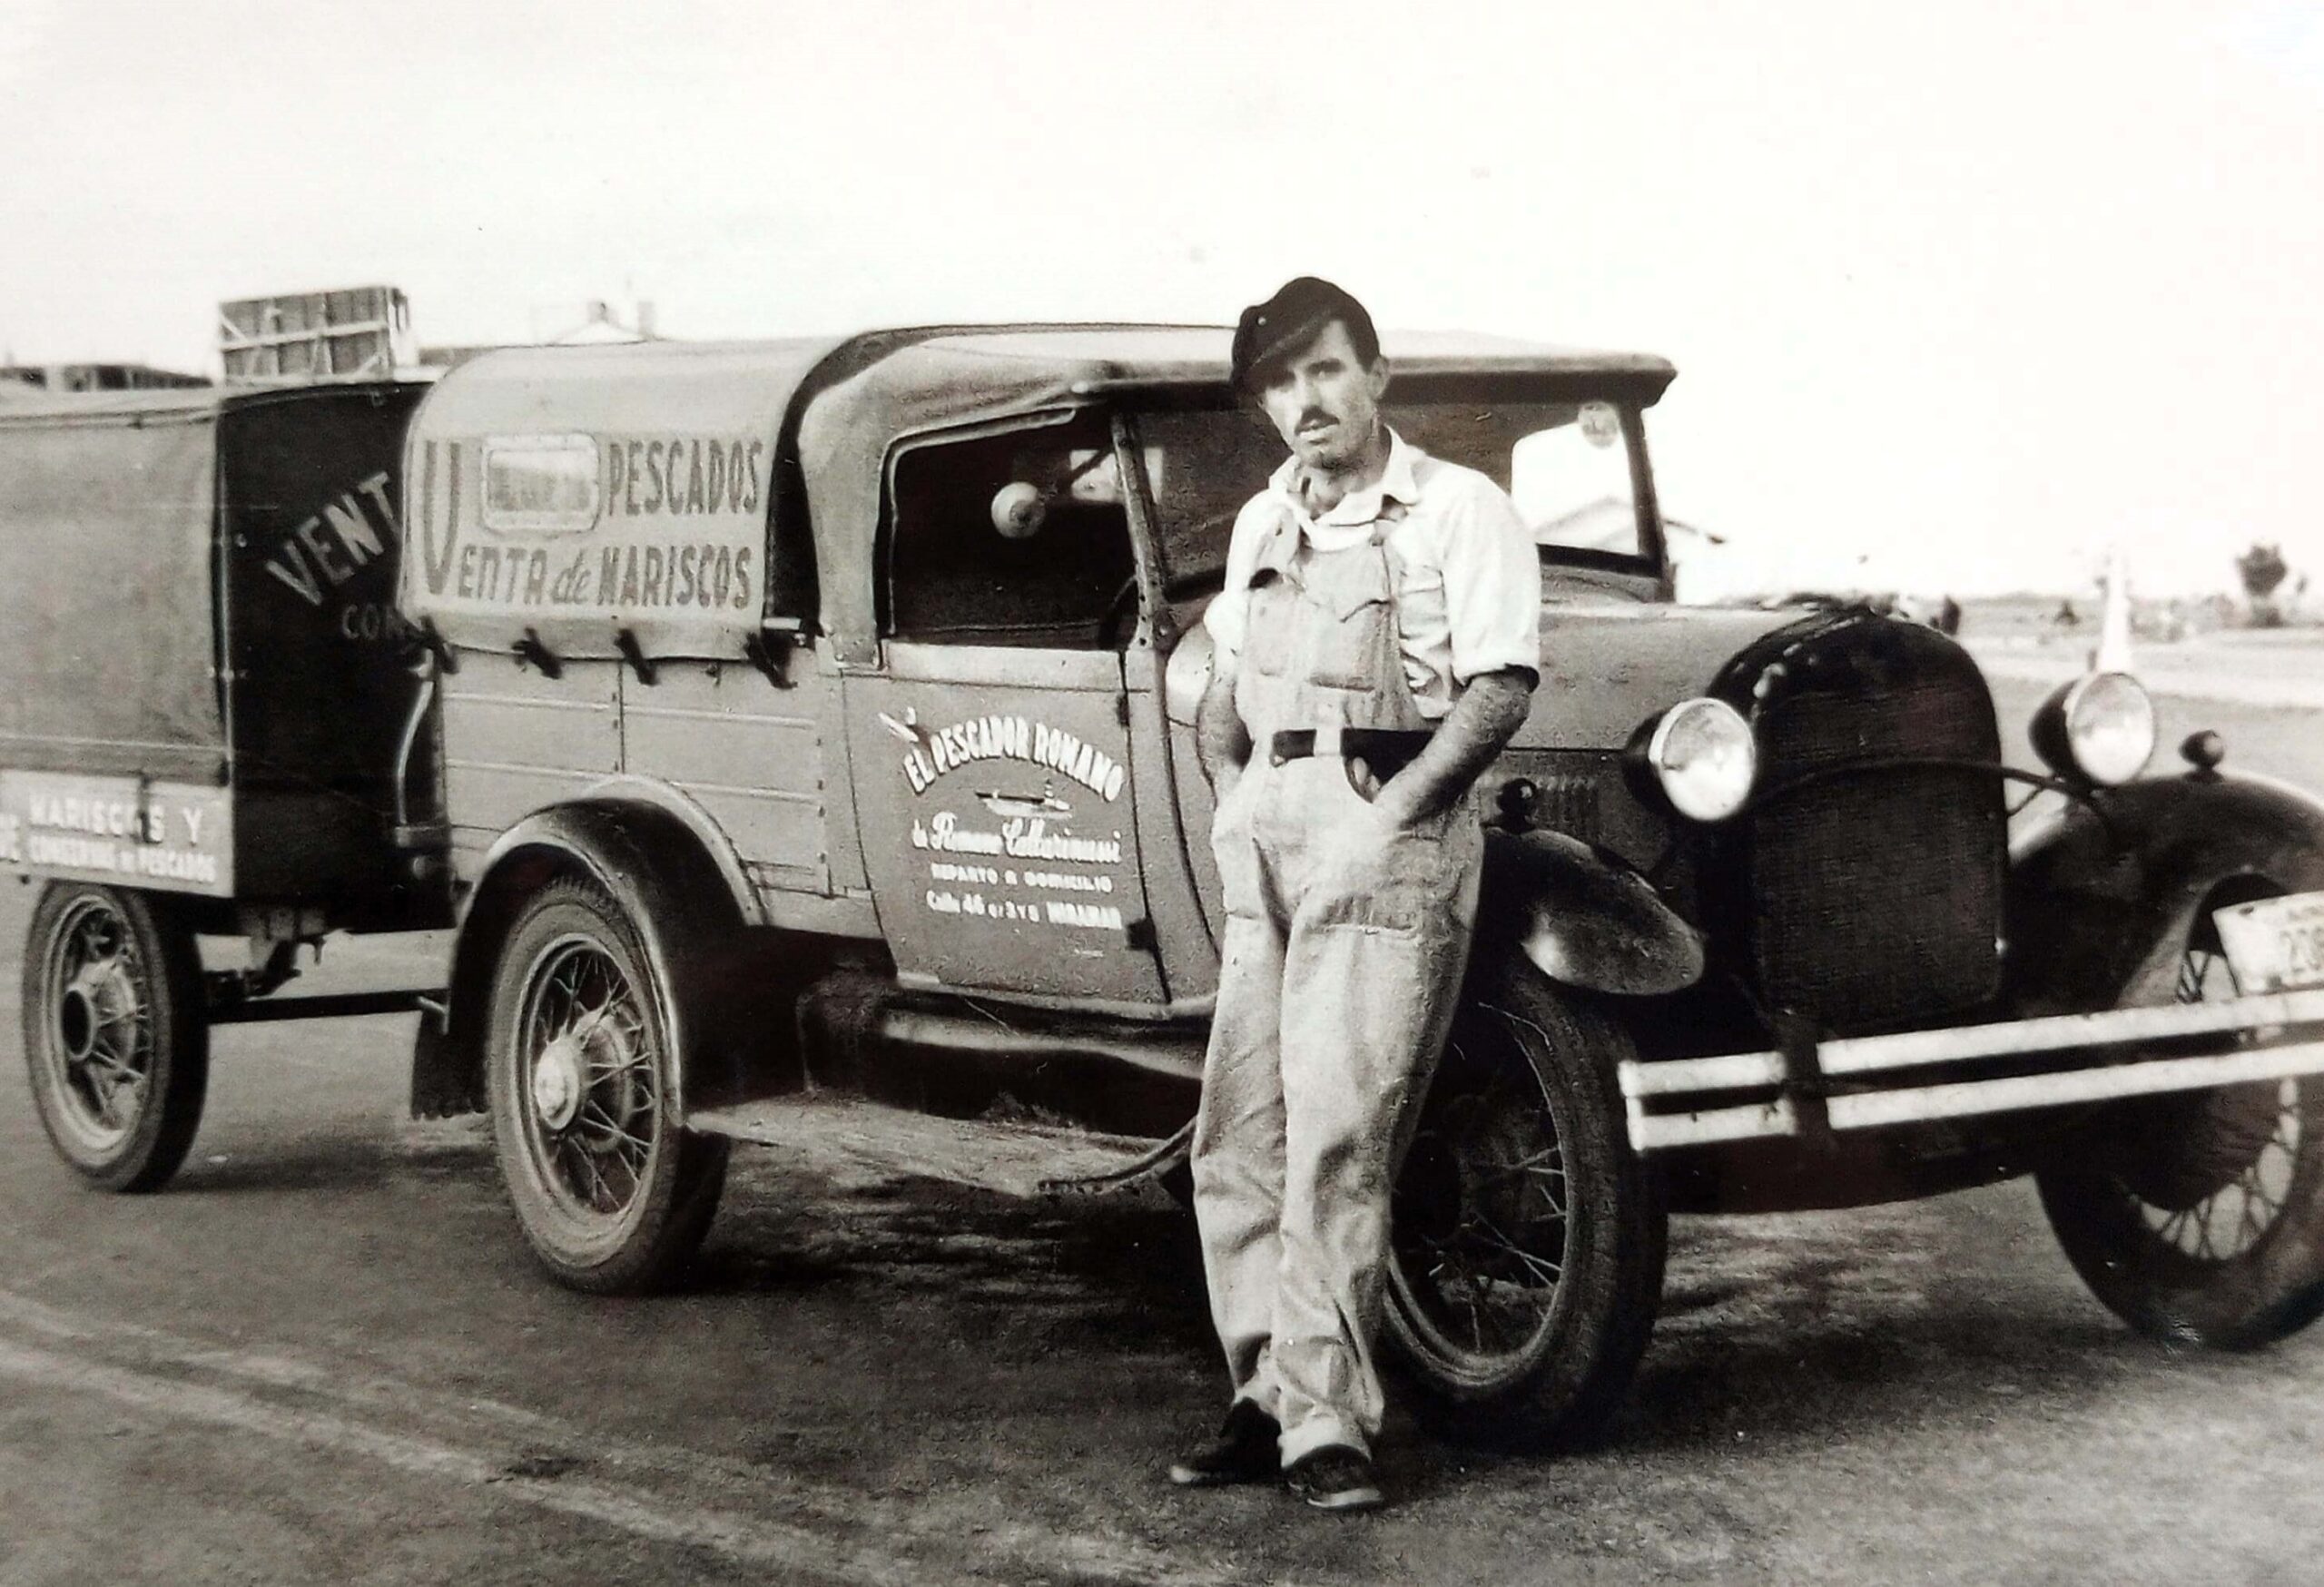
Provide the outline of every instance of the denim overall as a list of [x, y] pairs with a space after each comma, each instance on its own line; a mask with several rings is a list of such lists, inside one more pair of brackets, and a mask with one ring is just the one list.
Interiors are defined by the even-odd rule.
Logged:
[[1428, 729], [1407, 684], [1397, 630], [1395, 564], [1385, 540], [1404, 509], [1391, 499], [1364, 543], [1319, 553], [1285, 509], [1256, 558], [1234, 701], [1254, 745], [1250, 764], [1217, 811], [1212, 833], [1226, 911], [1219, 986], [1193, 1147], [1196, 1206], [1214, 1317], [1236, 1391], [1280, 1422], [1283, 1464], [1330, 1444], [1370, 1450], [1384, 1404], [1372, 1355], [1384, 1297], [1390, 1187], [1414, 1099], [1447, 1034], [1473, 921], [1483, 834], [1467, 795], [1411, 830], [1393, 828], [1358, 789], [1347, 760], [1329, 753], [1284, 759], [1270, 754], [1276, 731], [1306, 728]]

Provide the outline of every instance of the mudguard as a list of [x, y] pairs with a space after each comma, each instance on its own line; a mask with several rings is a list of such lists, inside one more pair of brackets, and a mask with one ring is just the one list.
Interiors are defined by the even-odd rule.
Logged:
[[1681, 991], [1700, 978], [1706, 962], [1703, 935], [1668, 907], [1647, 882], [1616, 856], [1561, 833], [1535, 831], [1514, 834], [1488, 830], [1477, 930], [1480, 942], [1510, 941], [1551, 981], [1603, 992], [1638, 997]]
[[2093, 803], [2070, 805], [2014, 843], [2005, 906], [2007, 995], [2014, 1013], [2026, 1017], [2170, 1002], [2173, 998], [2183, 949], [2206, 922], [2196, 918], [2202, 909], [2282, 892], [2324, 888], [2324, 803], [2289, 784], [2260, 776], [2199, 772], [2182, 777], [2150, 779], [2097, 794]]
[[744, 1016], [750, 995], [766, 982], [763, 944], [746, 933], [749, 902], [738, 894], [694, 833], [672, 813], [637, 801], [594, 800], [555, 807], [528, 816], [504, 833], [489, 851], [456, 937], [440, 1040], [422, 1040], [415, 1051], [410, 1110], [420, 1118], [478, 1111], [485, 1106], [483, 1067], [492, 981], [507, 930], [530, 894], [558, 875], [591, 878], [619, 905], [637, 935], [659, 983], [662, 1019], [678, 1057], [675, 1098], [679, 1116], [729, 1096], [740, 1081], [749, 1045], [763, 1046], [767, 1035]]

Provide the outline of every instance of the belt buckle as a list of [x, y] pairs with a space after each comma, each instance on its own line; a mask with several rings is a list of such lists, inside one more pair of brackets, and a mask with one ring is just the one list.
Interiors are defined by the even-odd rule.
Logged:
[[1344, 758], [1344, 730], [1340, 724], [1315, 728], [1313, 754], [1319, 758]]

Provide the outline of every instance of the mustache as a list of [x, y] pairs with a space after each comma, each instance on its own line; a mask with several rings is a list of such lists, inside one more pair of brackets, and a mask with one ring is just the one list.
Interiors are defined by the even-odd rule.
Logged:
[[1297, 419], [1294, 429], [1304, 428], [1313, 422], [1335, 422], [1335, 416], [1319, 407], [1304, 410]]

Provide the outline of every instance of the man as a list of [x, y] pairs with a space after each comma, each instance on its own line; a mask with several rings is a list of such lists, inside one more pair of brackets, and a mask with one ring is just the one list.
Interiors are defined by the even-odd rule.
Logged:
[[1232, 345], [1232, 380], [1262, 408], [1292, 454], [1234, 526], [1223, 590], [1207, 613], [1215, 667], [1196, 719], [1200, 758], [1217, 796], [1213, 835], [1227, 916], [1216, 1008], [1193, 1148], [1194, 1196], [1216, 1326], [1227, 1356], [1235, 1396], [1218, 1441], [1170, 1469], [1181, 1486], [1282, 1479], [1295, 1495], [1322, 1509], [1369, 1509], [1384, 1500], [1370, 1458], [1384, 1404], [1371, 1354], [1382, 1303], [1389, 1192], [1406, 1119], [1444, 1039], [1465, 962], [1483, 840], [1469, 789], [1523, 720], [1538, 675], [1539, 575], [1532, 542], [1506, 496], [1481, 473], [1427, 457], [1387, 429], [1379, 408], [1390, 378], [1368, 312], [1343, 289], [1304, 276], [1243, 314]]

